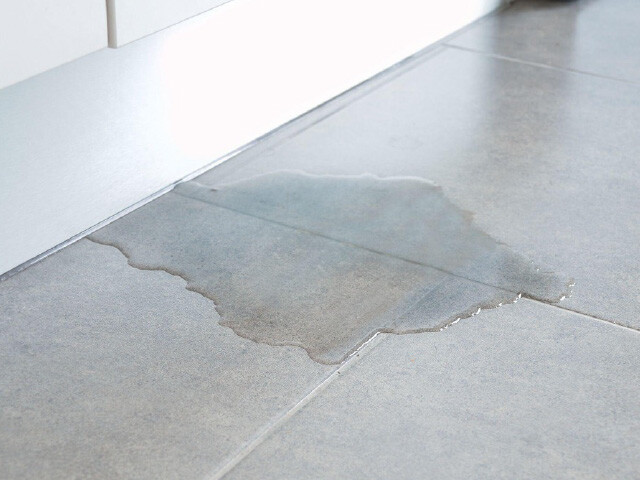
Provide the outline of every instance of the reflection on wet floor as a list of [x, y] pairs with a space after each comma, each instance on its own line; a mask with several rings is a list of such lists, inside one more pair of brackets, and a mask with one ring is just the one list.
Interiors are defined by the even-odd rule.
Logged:
[[119, 248], [137, 268], [164, 270], [187, 279], [189, 288], [213, 300], [225, 326], [232, 328], [240, 336], [271, 345], [292, 345], [304, 348], [314, 360], [324, 363], [339, 363], [376, 332], [404, 333], [437, 331], [480, 310], [516, 300], [521, 295], [553, 304], [569, 293], [570, 281], [539, 267], [475, 227], [470, 214], [454, 206], [437, 186], [419, 178], [379, 178], [371, 175], [353, 176], [320, 176], [284, 170], [211, 189], [195, 182], [179, 185], [176, 190], [93, 234], [90, 239]]

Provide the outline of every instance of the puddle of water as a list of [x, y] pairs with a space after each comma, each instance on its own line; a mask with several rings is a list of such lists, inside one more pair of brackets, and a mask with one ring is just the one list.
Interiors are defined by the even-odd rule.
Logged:
[[471, 215], [452, 204], [438, 187], [422, 179], [363, 176], [319, 176], [284, 170], [211, 189], [192, 181], [90, 236], [92, 240], [118, 247], [135, 267], [161, 269], [182, 276], [192, 289], [213, 300], [222, 318], [221, 323], [245, 338], [273, 345], [294, 345], [304, 348], [314, 360], [324, 363], [339, 363], [376, 332], [406, 333], [439, 330], [483, 309], [514, 301], [519, 294], [547, 302], [556, 302], [569, 293], [569, 282], [527, 260], [478, 229], [472, 222]]

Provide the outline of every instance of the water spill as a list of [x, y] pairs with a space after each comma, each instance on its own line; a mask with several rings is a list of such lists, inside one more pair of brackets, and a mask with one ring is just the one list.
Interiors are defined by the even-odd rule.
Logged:
[[363, 176], [318, 176], [284, 170], [211, 189], [192, 181], [93, 234], [90, 239], [118, 247], [135, 267], [165, 270], [183, 277], [192, 289], [215, 301], [222, 323], [243, 337], [273, 345], [295, 345], [305, 349], [313, 359], [323, 363], [339, 363], [376, 332], [408, 333], [440, 330], [480, 311], [514, 301], [521, 295], [547, 302], [556, 302], [568, 294], [569, 282], [536, 265], [476, 228], [469, 213], [454, 206], [438, 187], [422, 179]]

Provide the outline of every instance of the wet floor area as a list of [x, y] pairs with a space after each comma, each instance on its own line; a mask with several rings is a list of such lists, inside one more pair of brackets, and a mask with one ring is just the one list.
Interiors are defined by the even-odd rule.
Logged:
[[185, 279], [189, 288], [212, 300], [223, 324], [242, 337], [271, 345], [302, 346], [314, 360], [329, 364], [338, 364], [376, 333], [414, 333], [440, 330], [481, 310], [513, 302], [521, 296], [555, 304], [568, 295], [571, 281], [533, 263], [487, 235], [473, 224], [471, 213], [460, 210], [444, 196], [441, 188], [418, 178], [380, 178], [372, 176], [321, 176], [292, 171], [280, 171], [239, 181], [213, 189], [193, 181], [179, 186], [173, 193], [130, 214], [89, 236], [91, 240], [118, 248], [138, 268], [163, 270]]
[[357, 90], [287, 126], [237, 156], [0, 283], [0, 478], [324, 479], [329, 478], [637, 478], [640, 467], [640, 232], [640, 137], [640, 80], [633, 40], [638, 32], [621, 19], [640, 14], [639, 5], [624, 0], [583, 2], [522, 1], [475, 24], [361, 90]]

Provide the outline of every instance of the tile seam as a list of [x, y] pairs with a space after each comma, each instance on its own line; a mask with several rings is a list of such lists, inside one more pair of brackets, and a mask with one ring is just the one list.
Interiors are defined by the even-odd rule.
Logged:
[[[517, 295], [521, 295], [525, 298], [535, 299], [543, 303], [548, 303], [542, 300], [536, 299], [517, 291], [508, 290], [508, 289], [463, 276], [433, 265], [413, 260], [364, 246], [359, 244], [336, 238], [318, 231], [309, 230], [273, 220], [218, 204], [214, 202], [203, 199], [175, 189], [172, 193], [176, 194], [182, 197], [209, 205], [276, 225], [312, 235], [345, 245], [355, 248], [398, 260], [428, 268], [450, 275], [457, 278], [481, 285]], [[197, 182], [191, 182], [192, 185], [208, 190], [212, 190], [212, 188]], [[571, 279], [567, 286], [569, 291], [573, 283], [573, 279]], [[564, 292], [561, 296], [567, 295]]]
[[[188, 286], [189, 282], [179, 273], [170, 271], [164, 268], [153, 268], [143, 267], [132, 264], [127, 254], [118, 246], [111, 243], [99, 241], [90, 237], [94, 230], [86, 236], [76, 239], [72, 243], [84, 239], [103, 246], [109, 246], [118, 250], [127, 260], [129, 266], [136, 269], [146, 271], [161, 271], [180, 278], [188, 284], [184, 287], [189, 291], [192, 291], [215, 303], [215, 300], [199, 290]], [[524, 295], [522, 295], [523, 298], [544, 305], [586, 317], [600, 322], [604, 322], [611, 325], [640, 333], [640, 328], [630, 325], [624, 324], [618, 321], [601, 317], [590, 313], [562, 306], [556, 303], [547, 302]], [[409, 260], [373, 250], [368, 249], [359, 245], [341, 241], [328, 236], [321, 235], [324, 238], [349, 245], [379, 254], [421, 265], [426, 267], [435, 269], [464, 280], [518, 295], [520, 292], [513, 292], [499, 287], [474, 280], [445, 271], [432, 266]], [[185, 198], [232, 211], [236, 211], [201, 199], [190, 196], [178, 191], [174, 190], [171, 192]], [[282, 224], [241, 212], [236, 212], [258, 219], [314, 235], [319, 235], [314, 232], [303, 230], [284, 224]], [[403, 332], [406, 333], [421, 333], [436, 332], [450, 326], [451, 321], [428, 330], [416, 332]], [[382, 330], [378, 330], [373, 336], [383, 333], [395, 333]], [[292, 346], [290, 343], [282, 346]], [[358, 351], [357, 348], [354, 353]]]
[[221, 467], [205, 478], [207, 480], [219, 480], [226, 476], [230, 472], [247, 457], [273, 433], [284, 425], [294, 416], [311, 402], [332, 383], [338, 378], [342, 376], [342, 373], [349, 369], [374, 348], [382, 342], [389, 335], [382, 335], [379, 331], [365, 342], [323, 380], [312, 389], [295, 404], [267, 425], [256, 434], [253, 439], [249, 441], [225, 461]]
[[563, 311], [568, 312], [594, 320], [598, 322], [603, 322], [615, 327], [621, 328], [635, 332], [640, 333], [640, 328], [629, 325], [624, 324], [615, 320], [603, 318], [595, 315], [578, 310], [562, 306], [557, 304], [553, 304], [544, 302], [534, 299], [527, 298], [526, 300], [529, 300], [538, 304], [544, 305], [550, 307], [559, 309]]
[[640, 82], [609, 76], [583, 70], [555, 66], [539, 62], [530, 61], [513, 57], [476, 49], [448, 43], [443, 43], [442, 46], [446, 48], [477, 54], [487, 57], [496, 59], [530, 66], [549, 70], [580, 75], [612, 81], [640, 87]]
[[[233, 209], [199, 198], [192, 196], [178, 190], [174, 190], [173, 193], [185, 198], [241, 214], [267, 222], [325, 238], [329, 240], [354, 247], [392, 258], [417, 264], [425, 267], [434, 269], [443, 273], [474, 283], [497, 289], [503, 291], [518, 295], [522, 292], [515, 292], [499, 287], [452, 273], [424, 263], [416, 262], [397, 256], [364, 247], [360, 245], [347, 242], [316, 232], [299, 228], [280, 222], [275, 222], [271, 220]], [[605, 322], [612, 325], [634, 331], [640, 332], [640, 328], [624, 324], [614, 320], [604, 318], [588, 313], [562, 306], [557, 303], [548, 302], [522, 294], [522, 297], [537, 303], [553, 307], [587, 317], [601, 322]], [[210, 190], [213, 188], [196, 182], [191, 182], [191, 184], [204, 189]], [[379, 331], [379, 333], [391, 333], [393, 332]], [[431, 331], [439, 331], [437, 330], [425, 330], [425, 333]], [[422, 332], [410, 332], [413, 333], [424, 333]]]

